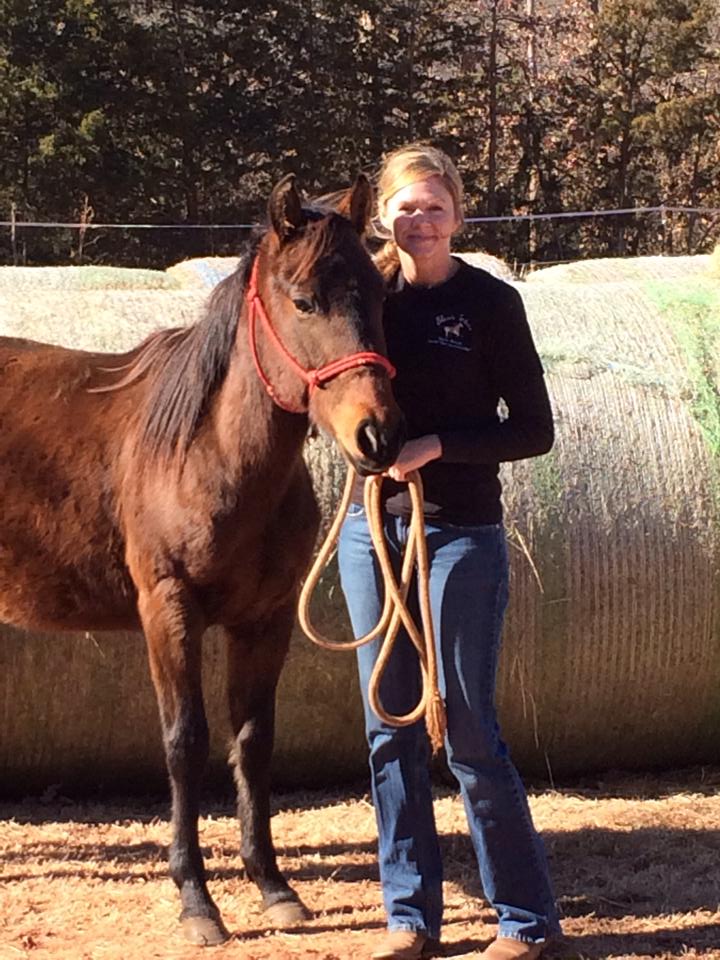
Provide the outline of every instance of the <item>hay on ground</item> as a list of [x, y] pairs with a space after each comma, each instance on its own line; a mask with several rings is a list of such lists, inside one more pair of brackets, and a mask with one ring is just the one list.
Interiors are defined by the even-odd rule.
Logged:
[[[534, 821], [543, 836], [566, 940], [546, 950], [547, 959], [717, 960], [720, 924], [717, 891], [720, 797], [717, 793], [718, 770], [682, 771], [678, 779], [630, 781], [613, 778], [556, 791], [531, 792], [529, 799]], [[168, 874], [166, 849], [171, 837], [167, 803], [80, 805], [46, 795], [43, 801], [0, 806], [0, 873], [4, 909], [0, 915], [0, 956], [60, 960], [132, 958], [198, 960], [198, 948], [182, 941], [178, 928], [178, 898]], [[260, 908], [257, 888], [247, 879], [239, 854], [237, 823], [230, 804], [205, 803], [199, 830], [211, 892], [234, 939], [223, 947], [222, 956], [231, 960], [347, 960], [368, 956], [384, 936], [385, 920], [377, 871], [375, 816], [367, 796], [333, 793], [281, 795], [274, 803], [273, 830], [280, 867], [313, 914], [299, 930], [274, 931]], [[443, 956], [474, 958], [497, 933], [495, 912], [484, 903], [461, 800], [454, 791], [438, 790], [433, 803], [444, 865]]]

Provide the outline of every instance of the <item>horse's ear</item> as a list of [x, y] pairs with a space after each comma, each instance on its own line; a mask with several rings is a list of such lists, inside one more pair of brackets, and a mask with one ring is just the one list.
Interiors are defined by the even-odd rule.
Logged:
[[360, 235], [364, 234], [372, 215], [373, 199], [373, 190], [368, 178], [363, 174], [359, 174], [354, 184], [338, 206], [338, 212], [347, 217]]
[[268, 203], [268, 215], [273, 228], [281, 241], [286, 241], [303, 225], [304, 221], [300, 197], [295, 186], [295, 174], [287, 174], [272, 190]]

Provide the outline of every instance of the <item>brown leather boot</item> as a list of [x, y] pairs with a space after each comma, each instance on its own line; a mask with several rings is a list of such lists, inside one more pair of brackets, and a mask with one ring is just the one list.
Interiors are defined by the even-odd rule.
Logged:
[[531, 943], [505, 937], [498, 937], [478, 956], [483, 960], [538, 960], [544, 949], [546, 943]]
[[395, 930], [387, 933], [381, 944], [372, 954], [372, 960], [419, 960], [430, 955], [429, 950], [433, 942], [429, 940], [426, 934], [418, 931], [408, 930]]

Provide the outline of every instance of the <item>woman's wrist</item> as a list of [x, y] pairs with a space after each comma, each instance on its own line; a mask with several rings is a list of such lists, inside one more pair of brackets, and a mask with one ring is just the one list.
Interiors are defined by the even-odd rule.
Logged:
[[443, 451], [441, 437], [437, 434], [429, 434], [427, 437], [429, 447], [432, 455], [429, 459], [433, 460], [442, 458]]

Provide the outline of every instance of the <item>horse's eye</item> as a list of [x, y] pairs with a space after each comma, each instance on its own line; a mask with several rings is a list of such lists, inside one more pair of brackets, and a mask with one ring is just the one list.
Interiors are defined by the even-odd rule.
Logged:
[[309, 298], [298, 297], [292, 299], [293, 304], [298, 311], [302, 313], [313, 313], [315, 310], [315, 303]]

